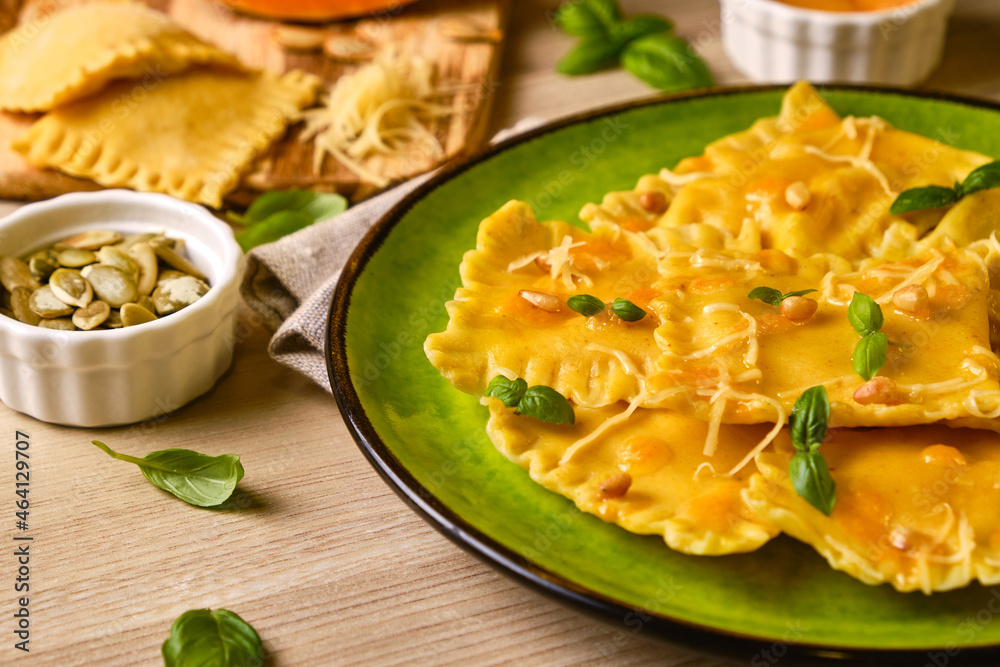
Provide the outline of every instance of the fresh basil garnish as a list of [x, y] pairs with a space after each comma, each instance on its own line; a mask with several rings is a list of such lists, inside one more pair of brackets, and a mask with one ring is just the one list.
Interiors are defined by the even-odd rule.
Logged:
[[184, 613], [172, 623], [169, 638], [162, 644], [161, 651], [165, 667], [201, 667], [209, 665], [216, 667], [244, 667], [264, 665], [264, 651], [261, 639], [253, 628], [236, 614], [225, 609], [195, 609]]
[[714, 81], [706, 63], [693, 52], [687, 42], [672, 35], [673, 24], [669, 19], [651, 14], [644, 14], [625, 19], [616, 0], [578, 0], [561, 4], [554, 21], [564, 32], [581, 39], [559, 62], [556, 69], [561, 73], [571, 75], [588, 74], [620, 63], [630, 72], [648, 84], [666, 90], [674, 90], [712, 85]]
[[226, 454], [214, 457], [185, 449], [170, 449], [151, 452], [142, 458], [138, 458], [116, 452], [102, 442], [91, 441], [113, 458], [135, 464], [150, 483], [192, 505], [203, 507], [219, 506], [230, 497], [237, 484], [244, 477], [244, 470], [238, 455]]
[[707, 65], [691, 48], [685, 40], [663, 33], [642, 36], [628, 43], [622, 52], [621, 59], [622, 64], [630, 73], [651, 86], [666, 91], [675, 91], [713, 86], [714, 79]]
[[853, 296], [847, 311], [847, 317], [858, 335], [865, 336], [880, 330], [884, 322], [884, 317], [879, 305], [869, 296], [856, 291]]
[[543, 385], [527, 386], [527, 382], [522, 377], [512, 381], [499, 374], [491, 380], [486, 389], [485, 396], [497, 398], [508, 408], [515, 408], [517, 413], [555, 424], [573, 424], [575, 420], [575, 413], [569, 401], [553, 388]]
[[553, 388], [542, 385], [537, 385], [528, 388], [517, 406], [517, 412], [521, 414], [555, 424], [573, 424], [575, 420], [575, 413], [568, 400]]
[[852, 357], [853, 369], [866, 381], [871, 380], [885, 364], [887, 360], [888, 340], [886, 334], [879, 332], [875, 332], [864, 336], [856, 344]]
[[765, 286], [761, 286], [753, 289], [748, 293], [748, 298], [760, 300], [773, 306], [780, 306], [783, 300], [793, 296], [801, 296], [818, 291], [814, 289], [807, 289], [789, 292], [783, 294], [777, 289]]
[[527, 382], [521, 378], [514, 380], [510, 380], [502, 375], [498, 375], [490, 381], [485, 392], [485, 396], [497, 398], [503, 402], [506, 407], [511, 408], [516, 407], [523, 397], [528, 387]]
[[569, 297], [566, 302], [567, 306], [572, 310], [584, 316], [589, 317], [599, 314], [605, 309], [605, 303], [596, 297], [588, 294], [582, 294]]
[[318, 193], [311, 190], [296, 190], [267, 192], [256, 198], [243, 215], [230, 212], [226, 215], [230, 220], [246, 228], [235, 233], [235, 238], [245, 252], [259, 245], [271, 242], [320, 221], [332, 218], [347, 209], [347, 199], [337, 194]]
[[965, 196], [981, 190], [1000, 187], [1000, 162], [994, 161], [978, 168], [969, 173], [962, 183], [957, 183], [951, 188], [943, 186], [933, 185], [909, 189], [900, 193], [889, 209], [890, 214], [899, 215], [913, 211], [952, 205]]
[[789, 464], [789, 477], [797, 494], [826, 515], [831, 515], [835, 502], [835, 483], [830, 473], [827, 462], [818, 450], [826, 436], [830, 409], [826, 389], [822, 386], [816, 386], [805, 391], [795, 403], [789, 421], [789, 431], [792, 444], [796, 451]]
[[627, 300], [622, 298], [616, 298], [610, 307], [611, 311], [622, 320], [632, 322], [641, 320], [647, 315], [646, 311]]

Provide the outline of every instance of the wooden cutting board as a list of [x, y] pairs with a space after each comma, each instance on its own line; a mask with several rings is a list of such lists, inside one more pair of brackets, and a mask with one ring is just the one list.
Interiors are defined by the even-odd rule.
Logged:
[[[498, 71], [502, 31], [507, 21], [508, 0], [422, 0], [395, 11], [321, 26], [331, 33], [357, 37], [372, 42], [378, 49], [397, 48], [406, 54], [435, 63], [441, 87], [460, 90], [449, 99], [456, 111], [433, 127], [448, 160], [470, 151], [483, 144]], [[147, 4], [166, 13], [197, 36], [239, 56], [250, 67], [283, 71], [297, 67], [320, 76], [329, 87], [345, 74], [356, 70], [361, 64], [334, 61], [319, 52], [292, 51], [279, 44], [273, 36], [278, 23], [237, 13], [215, 0], [146, 0]], [[327, 156], [319, 172], [313, 169], [313, 143], [298, 140], [301, 125], [295, 126], [245, 175], [239, 189], [227, 198], [232, 203], [245, 204], [261, 191], [299, 187], [340, 192], [357, 201], [379, 190]], [[97, 184], [49, 170], [32, 168], [8, 145], [39, 116], [0, 114], [0, 198], [37, 200], [68, 192], [99, 189]], [[401, 157], [381, 158], [367, 165], [396, 181], [427, 171], [443, 160], [423, 150]], [[26, 0], [20, 10], [20, 22], [33, 21], [43, 24], [47, 12], [72, 0]], [[470, 27], [473, 34], [481, 31], [483, 38], [459, 38], [457, 27]], [[17, 0], [0, 0], [0, 7], [13, 4]], [[0, 16], [0, 30], [7, 28]]]

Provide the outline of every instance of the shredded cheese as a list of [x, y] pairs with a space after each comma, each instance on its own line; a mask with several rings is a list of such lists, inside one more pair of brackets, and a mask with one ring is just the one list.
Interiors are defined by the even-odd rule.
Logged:
[[706, 178], [717, 178], [716, 174], [712, 172], [693, 172], [686, 174], [676, 174], [666, 168], [662, 168], [659, 173], [660, 178], [672, 187], [677, 188], [688, 184], [692, 182]]
[[419, 155], [438, 160], [444, 157], [444, 148], [429, 128], [435, 120], [453, 114], [453, 108], [432, 100], [457, 92], [438, 89], [435, 82], [435, 69], [433, 63], [397, 52], [386, 52], [379, 55], [370, 63], [339, 79], [324, 99], [322, 106], [304, 111], [302, 116], [306, 123], [301, 139], [314, 141], [314, 170], [319, 171], [327, 153], [364, 181], [383, 187], [389, 184], [389, 178], [365, 166], [365, 160], [377, 155], [397, 157]]

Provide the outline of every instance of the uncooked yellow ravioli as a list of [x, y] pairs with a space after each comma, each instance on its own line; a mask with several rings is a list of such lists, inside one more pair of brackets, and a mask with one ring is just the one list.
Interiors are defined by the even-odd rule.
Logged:
[[657, 322], [651, 316], [637, 322], [625, 322], [607, 312], [587, 319], [565, 306], [567, 297], [585, 292], [607, 302], [625, 296], [643, 307], [655, 294], [648, 289], [657, 274], [656, 245], [647, 240], [643, 245], [617, 227], [594, 230], [592, 234], [562, 222], [537, 223], [529, 205], [511, 201], [480, 225], [476, 250], [467, 252], [460, 268], [462, 286], [447, 306], [450, 318], [447, 330], [427, 337], [424, 348], [430, 360], [454, 386], [469, 393], [481, 395], [490, 379], [499, 374], [524, 378], [530, 383], [551, 386], [578, 405], [600, 406], [634, 398], [641, 389], [640, 377], [650, 371], [659, 352], [653, 334]]
[[[673, 408], [709, 421], [752, 423], [783, 421], [800, 395], [811, 386], [825, 385], [831, 402], [830, 425], [847, 427], [909, 425], [961, 418], [980, 418], [1000, 407], [1000, 361], [990, 347], [988, 266], [979, 254], [958, 248], [945, 253], [933, 248], [924, 254], [895, 262], [869, 260], [857, 271], [841, 258], [825, 255], [795, 259], [774, 250], [751, 256], [722, 251], [670, 252], [660, 262], [660, 277], [653, 287], [663, 294], [649, 305], [663, 323], [655, 333], [663, 352], [658, 361], [658, 371], [650, 380], [651, 395], [664, 397], [646, 404]], [[879, 304], [885, 319], [881, 330], [891, 342], [886, 362], [873, 383], [868, 383], [853, 370], [852, 357], [860, 337], [846, 315], [855, 291], [866, 294]], [[818, 307], [813, 315], [799, 321], [783, 316], [777, 307], [747, 296], [753, 288], [767, 286], [784, 293], [810, 289]], [[982, 418], [976, 426], [1000, 429], [996, 419]]]
[[1000, 473], [1000, 436], [990, 431], [927, 426], [870, 430], [839, 429], [831, 432], [821, 448], [835, 479], [837, 500], [829, 518], [800, 498], [789, 485], [787, 470], [793, 451], [786, 436], [775, 440], [775, 451], [764, 452], [756, 460], [761, 473], [751, 480], [750, 505], [784, 532], [813, 546], [832, 566], [870, 584], [887, 582], [900, 591], [920, 590], [927, 593], [958, 588], [977, 580], [989, 586], [1000, 583]]
[[31, 22], [16, 28], [0, 38], [0, 109], [26, 112], [45, 111], [96, 92], [111, 80], [117, 78], [131, 78], [140, 80], [133, 84], [147, 89], [159, 86], [167, 76], [196, 64], [212, 64], [235, 68], [241, 67], [235, 57], [200, 40], [170, 20], [168, 16], [138, 3], [126, 2], [95, 2], [66, 8], [54, 14], [43, 23]]
[[766, 431], [760, 427], [732, 426], [723, 428], [724, 443], [712, 458], [703, 456], [698, 445], [705, 437], [706, 423], [663, 410], [639, 410], [607, 430], [608, 421], [619, 421], [627, 406], [623, 404], [591, 409], [577, 408], [575, 425], [555, 425], [515, 414], [496, 399], [488, 399], [491, 416], [486, 430], [500, 453], [527, 470], [537, 483], [572, 500], [582, 510], [619, 525], [634, 533], [661, 535], [671, 548], [688, 554], [713, 555], [753, 551], [779, 532], [747, 506], [742, 495], [755, 468], [752, 463], [731, 477], [723, 474], [740, 463]]
[[316, 77], [296, 70], [280, 76], [270, 73], [243, 74], [199, 69], [172, 76], [150, 90], [140, 92], [132, 82], [119, 82], [104, 89], [101, 93], [50, 112], [11, 144], [35, 166], [55, 168], [72, 175], [89, 178], [107, 187], [123, 186], [139, 190], [162, 192], [215, 207], [221, 206], [223, 196], [234, 188], [252, 160], [278, 138], [299, 110], [313, 101], [320, 83]]

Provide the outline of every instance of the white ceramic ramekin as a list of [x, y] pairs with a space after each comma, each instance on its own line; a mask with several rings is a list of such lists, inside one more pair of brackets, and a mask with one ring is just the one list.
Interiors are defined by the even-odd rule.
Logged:
[[88, 331], [59, 331], [30, 326], [0, 314], [0, 401], [15, 410], [47, 422], [74, 426], [93, 427], [132, 423], [162, 416], [208, 391], [232, 361], [239, 277], [244, 258], [230, 228], [203, 208], [163, 195], [110, 190], [66, 195], [44, 202], [26, 205], [0, 221], [0, 254], [22, 256], [77, 232], [93, 229], [109, 229], [125, 233], [160, 232], [185, 241], [188, 258], [209, 278], [210, 290], [203, 298], [186, 308], [158, 320], [129, 328]]
[[818, 83], [840, 81], [908, 86], [917, 84], [929, 75], [940, 61], [948, 18], [955, 0], [920, 0], [889, 10], [858, 12], [833, 12], [799, 8], [771, 0], [721, 0], [721, 23], [724, 48], [734, 65], [747, 76], [757, 82], [783, 83], [803, 79]]

